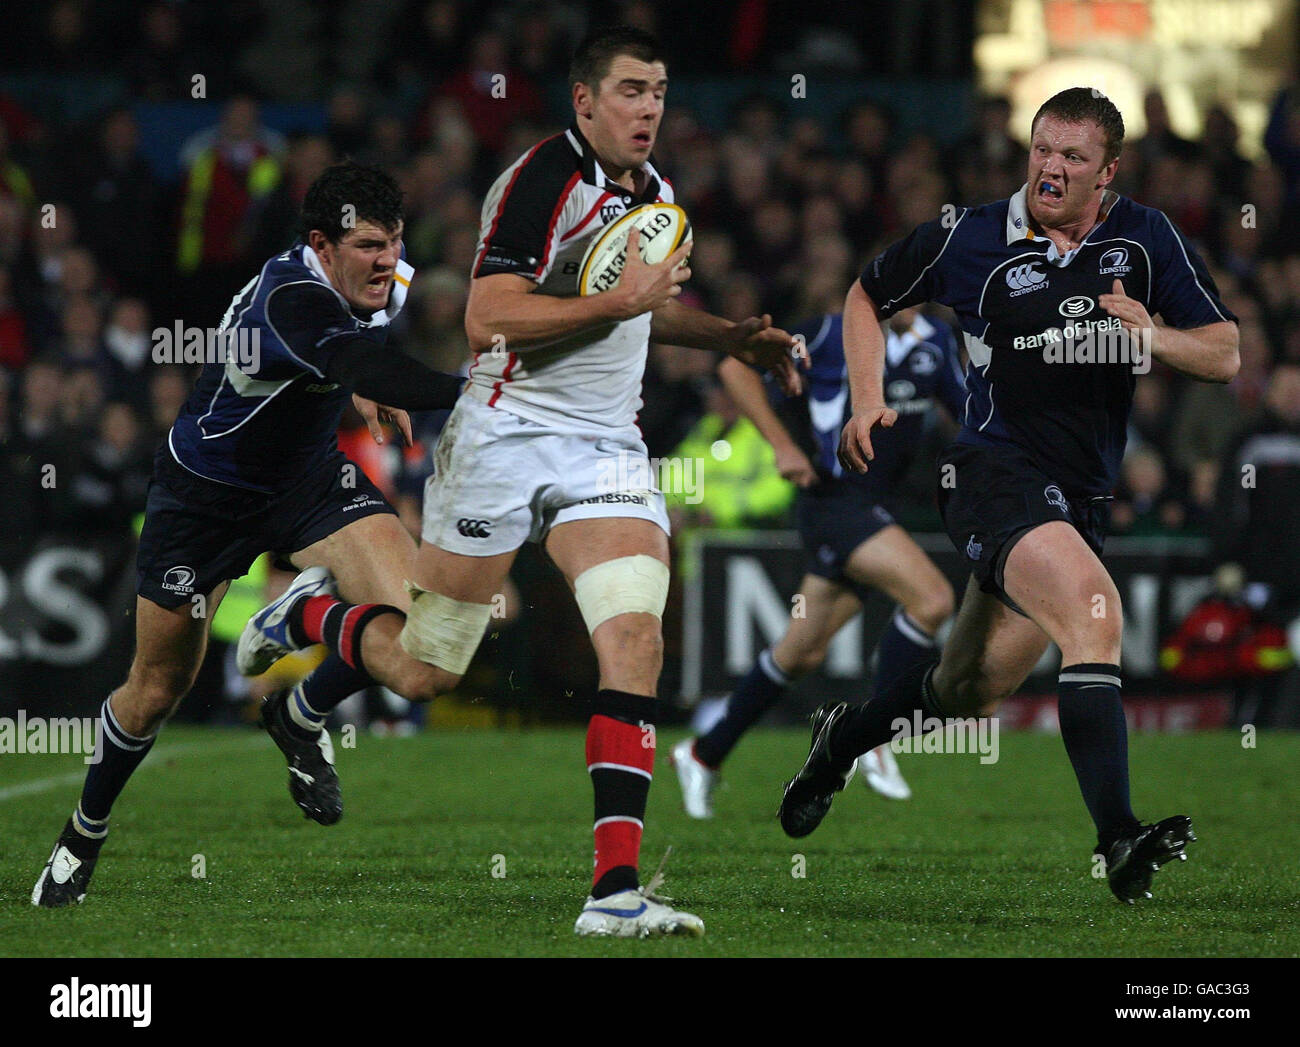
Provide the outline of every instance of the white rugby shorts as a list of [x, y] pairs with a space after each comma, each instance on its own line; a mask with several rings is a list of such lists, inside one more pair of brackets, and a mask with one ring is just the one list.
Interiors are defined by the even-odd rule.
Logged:
[[489, 556], [517, 549], [526, 541], [542, 542], [552, 526], [571, 520], [597, 518], [636, 518], [650, 520], [670, 534], [667, 509], [638, 430], [634, 426], [623, 430], [592, 431], [529, 420], [501, 408], [491, 407], [471, 396], [461, 396], [442, 434], [434, 456], [435, 472], [425, 484], [422, 537], [425, 542], [461, 555]]

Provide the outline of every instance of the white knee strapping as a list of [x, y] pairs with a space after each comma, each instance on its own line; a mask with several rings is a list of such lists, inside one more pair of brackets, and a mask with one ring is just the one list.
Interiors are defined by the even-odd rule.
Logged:
[[652, 556], [639, 554], [610, 560], [589, 569], [578, 576], [574, 583], [576, 599], [590, 634], [605, 621], [619, 614], [636, 612], [653, 614], [661, 619], [666, 602], [669, 584], [669, 568]]
[[491, 605], [457, 601], [437, 593], [422, 589], [406, 580], [405, 585], [412, 598], [412, 604], [399, 638], [402, 648], [413, 657], [459, 676], [464, 674], [480, 643], [490, 620]]

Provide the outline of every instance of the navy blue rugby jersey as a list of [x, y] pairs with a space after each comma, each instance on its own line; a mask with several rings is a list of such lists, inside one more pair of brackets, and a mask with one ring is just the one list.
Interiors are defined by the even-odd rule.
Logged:
[[384, 343], [388, 325], [403, 305], [414, 269], [403, 260], [399, 261], [387, 308], [367, 317], [355, 315], [344, 297], [331, 286], [314, 251], [302, 243], [268, 260], [257, 275], [236, 294], [219, 327], [232, 339], [224, 362], [207, 362], [168, 436], [169, 451], [184, 468], [204, 478], [254, 491], [274, 493], [286, 490], [337, 449], [336, 431], [351, 394], [324, 376], [332, 353], [347, 342], [340, 336], [357, 335]]
[[1223, 304], [1202, 260], [1164, 214], [1106, 190], [1098, 223], [1079, 247], [1061, 256], [1050, 239], [1030, 230], [1025, 187], [1012, 197], [922, 225], [879, 255], [861, 275], [860, 284], [886, 318], [899, 309], [927, 301], [943, 303], [956, 311], [968, 351], [967, 396], [958, 443], [1012, 444], [1026, 451], [1071, 497], [1104, 495], [1112, 491], [1124, 450], [1135, 379], [1132, 363], [1063, 361], [1066, 343], [1102, 348], [1121, 326], [1098, 305], [1098, 295], [1112, 292], [1114, 279], [1121, 279], [1125, 292], [1173, 328], [1186, 329], [1237, 319]]
[[791, 328], [791, 334], [804, 337], [811, 363], [804, 376], [805, 392], [798, 397], [786, 398], [771, 374], [764, 374], [769, 397], [794, 439], [809, 456], [823, 482], [839, 480], [869, 487], [884, 499], [908, 469], [919, 443], [925, 416], [937, 399], [956, 418], [960, 418], [966, 396], [958, 346], [950, 328], [918, 315], [912, 326], [900, 335], [886, 327], [886, 353], [883, 383], [887, 405], [899, 414], [892, 428], [872, 430], [872, 444], [875, 456], [866, 475], [844, 470], [836, 457], [841, 433], [852, 412], [848, 377], [843, 345], [843, 326], [841, 314], [827, 314]]

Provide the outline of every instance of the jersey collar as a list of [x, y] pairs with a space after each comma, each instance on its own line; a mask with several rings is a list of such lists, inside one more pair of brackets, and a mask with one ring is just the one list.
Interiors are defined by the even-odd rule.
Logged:
[[647, 160], [643, 168], [648, 177], [645, 189], [639, 197], [630, 190], [609, 179], [599, 164], [594, 150], [574, 121], [566, 131], [566, 137], [580, 158], [582, 178], [587, 183], [635, 204], [652, 203], [658, 199], [662, 182], [652, 164]]
[[1027, 204], [1028, 182], [1009, 199], [1005, 231], [1007, 247], [1023, 241], [1039, 242], [1046, 238], [1048, 246], [1046, 258], [1050, 263], [1067, 264], [1082, 246], [1106, 220], [1119, 195], [1108, 189], [1103, 191], [1102, 200], [1097, 223], [1084, 238], [1080, 245], [1064, 255], [1059, 254], [1055, 245], [1049, 238], [1038, 237], [1031, 228]]

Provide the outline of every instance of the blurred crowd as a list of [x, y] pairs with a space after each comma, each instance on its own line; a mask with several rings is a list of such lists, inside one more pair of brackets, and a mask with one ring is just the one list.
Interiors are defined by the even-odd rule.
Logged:
[[[484, 191], [523, 150], [569, 122], [561, 100], [568, 53], [591, 13], [586, 3], [414, 2], [366, 27], [364, 17], [395, 5], [231, 2], [210, 20], [203, 5], [152, 3], [106, 5], [60, 0], [22, 13], [25, 24], [4, 43], [6, 69], [110, 78], [129, 99], [83, 124], [50, 119], [0, 92], [0, 470], [22, 507], [3, 543], [14, 551], [33, 533], [121, 528], [142, 507], [151, 454], [187, 392], [194, 370], [153, 362], [151, 331], [177, 322], [211, 327], [264, 259], [292, 244], [297, 207], [316, 174], [342, 156], [383, 165], [398, 176], [407, 197], [406, 247], [418, 276], [395, 336], [400, 347], [445, 371], [463, 369], [469, 356], [462, 320]], [[965, 136], [900, 132], [897, 114], [869, 96], [831, 113], [790, 94], [788, 77], [773, 76], [772, 87], [733, 104], [725, 127], [708, 124], [685, 91], [671, 91], [655, 155], [696, 229], [687, 301], [735, 319], [766, 312], [786, 326], [841, 306], [846, 288], [879, 248], [950, 206], [982, 203], [1011, 195], [1024, 179], [1025, 153], [1013, 135], [1004, 98], [980, 99]], [[1238, 558], [1255, 488], [1241, 486], [1243, 448], [1272, 433], [1293, 440], [1300, 427], [1300, 257], [1292, 233], [1300, 218], [1300, 92], [1278, 95], [1260, 160], [1243, 157], [1231, 113], [1219, 105], [1206, 110], [1199, 142], [1174, 134], [1158, 92], [1145, 99], [1146, 134], [1125, 144], [1116, 189], [1164, 211], [1201, 247], [1225, 302], [1241, 320], [1242, 372], [1227, 386], [1198, 385], [1159, 366], [1138, 380], [1130, 446], [1113, 514], [1116, 534], [1217, 536], [1222, 556]], [[675, 4], [631, 2], [600, 9], [661, 34], [672, 71], [769, 73], [790, 68], [826, 69], [848, 77], [899, 70], [879, 62], [866, 27], [784, 23], [777, 4], [693, 5], [693, 33], [670, 32]], [[640, 422], [652, 456], [667, 456], [704, 432], [720, 439], [739, 421], [715, 381], [713, 358], [681, 347], [653, 346]], [[220, 118], [181, 145], [178, 180], [165, 182], [145, 158], [136, 103], [191, 101], [194, 72], [230, 64], [239, 55], [237, 84], [224, 92], [207, 79]], [[263, 120], [266, 101], [324, 105], [322, 131], [285, 136]], [[763, 526], [788, 521], [789, 498], [770, 498], [728, 523]], [[1300, 462], [1275, 453], [1266, 467], [1293, 477]], [[509, 86], [503, 99], [492, 90], [500, 72]], [[46, 483], [48, 464], [69, 483]]]

